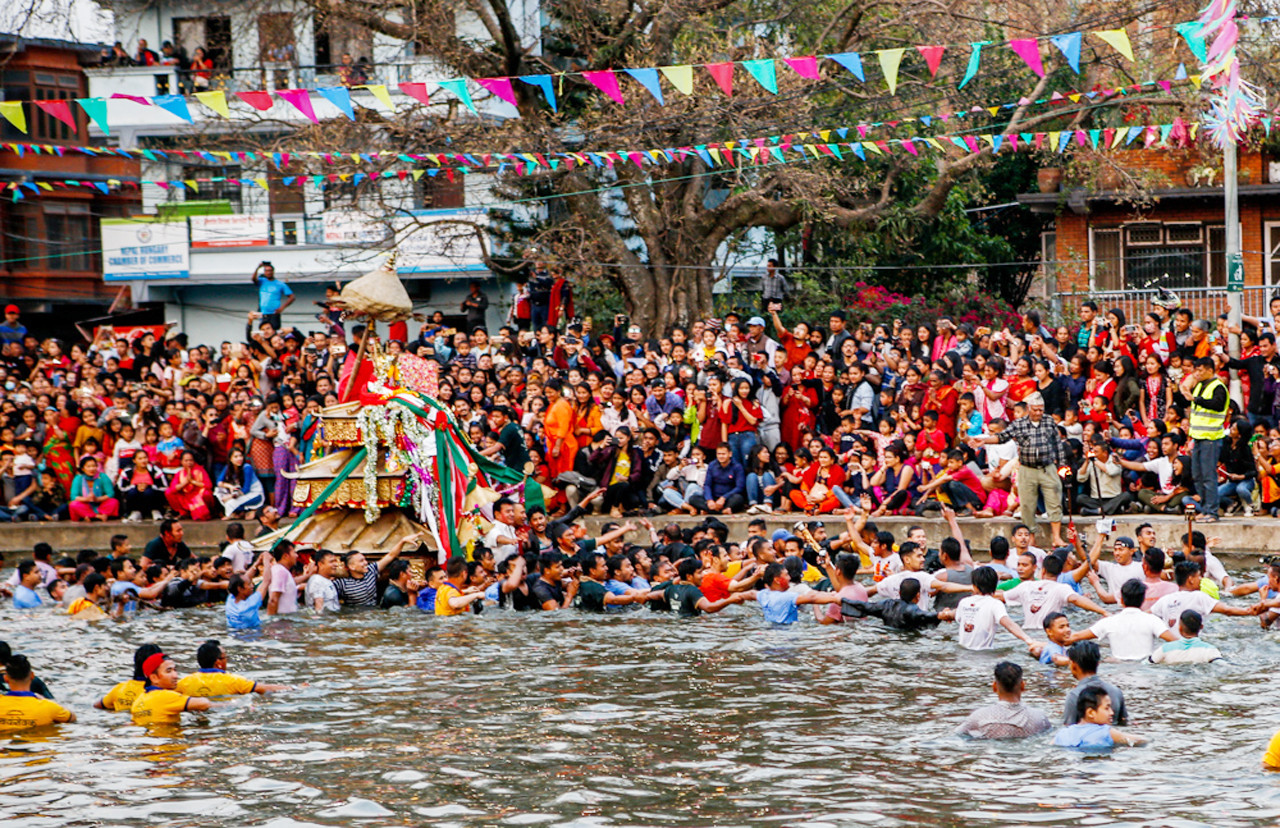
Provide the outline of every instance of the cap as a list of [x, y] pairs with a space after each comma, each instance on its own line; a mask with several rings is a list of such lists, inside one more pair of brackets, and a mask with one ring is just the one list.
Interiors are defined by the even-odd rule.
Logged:
[[6, 314], [13, 313], [20, 313], [20, 310], [18, 306], [13, 304], [10, 304], [5, 307], [4, 311]]
[[1033, 392], [1023, 399], [1028, 406], [1044, 406], [1045, 402], [1043, 396], [1038, 392]]
[[748, 326], [759, 326], [763, 327], [765, 325], [765, 321], [761, 317], [757, 316], [753, 316], [747, 321]]
[[1130, 548], [1136, 548], [1136, 544], [1134, 540], [1126, 535], [1115, 538], [1114, 545], [1124, 546]]
[[143, 676], [149, 677], [156, 672], [163, 662], [169, 658], [163, 653], [154, 653], [143, 662], [142, 669]]
[[776, 529], [771, 536], [771, 541], [775, 543], [779, 541], [785, 541], [791, 534], [787, 529]]

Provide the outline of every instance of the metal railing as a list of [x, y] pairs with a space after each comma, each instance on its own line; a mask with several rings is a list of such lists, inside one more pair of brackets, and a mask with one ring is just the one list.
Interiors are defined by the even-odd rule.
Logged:
[[[265, 60], [260, 65], [245, 67], [216, 67], [210, 71], [210, 86], [195, 90], [192, 71], [175, 65], [131, 66], [127, 67], [109, 66], [87, 67], [89, 77], [127, 77], [144, 80], [155, 85], [144, 94], [189, 94], [193, 91], [219, 90], [229, 92], [345, 85], [350, 75], [344, 77], [343, 69], [356, 69], [337, 65], [298, 65], [285, 61], [276, 62]], [[352, 85], [386, 85], [393, 94], [398, 94], [397, 85], [403, 82], [424, 81], [445, 76], [437, 60], [425, 59], [390, 63], [360, 65], [358, 74], [348, 82]]]
[[[1119, 308], [1124, 311], [1128, 323], [1141, 324], [1142, 317], [1151, 310], [1155, 289], [1136, 290], [1059, 292], [1051, 300], [1054, 320], [1066, 323], [1074, 322], [1079, 306], [1086, 301], [1094, 301], [1103, 313], [1112, 308]], [[1214, 320], [1227, 311], [1228, 295], [1225, 287], [1177, 288], [1173, 291], [1181, 299], [1183, 307], [1189, 308], [1200, 319]], [[1242, 296], [1243, 314], [1249, 316], [1269, 315], [1269, 301], [1280, 292], [1280, 286], [1245, 286]]]

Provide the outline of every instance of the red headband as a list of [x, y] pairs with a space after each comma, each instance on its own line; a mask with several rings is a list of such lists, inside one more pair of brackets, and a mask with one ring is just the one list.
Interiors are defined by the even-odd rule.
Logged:
[[152, 674], [158, 670], [161, 665], [168, 657], [162, 653], [155, 653], [147, 658], [143, 663], [143, 675], [149, 678]]

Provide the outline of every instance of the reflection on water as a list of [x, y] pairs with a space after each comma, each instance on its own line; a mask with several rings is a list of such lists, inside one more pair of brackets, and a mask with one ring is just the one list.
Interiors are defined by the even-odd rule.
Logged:
[[[80, 724], [0, 742], [0, 817], [6, 826], [131, 825], [271, 826], [510, 825], [957, 825], [961, 824], [1262, 826], [1280, 824], [1280, 779], [1259, 771], [1260, 754], [1280, 721], [1271, 674], [1280, 658], [1280, 634], [1259, 632], [1254, 619], [1213, 619], [1205, 633], [1231, 660], [1201, 668], [1105, 665], [1102, 673], [1126, 691], [1134, 731], [1152, 739], [1152, 745], [1095, 758], [1051, 748], [1048, 736], [1016, 743], [963, 742], [951, 731], [973, 707], [990, 701], [991, 666], [1009, 655], [1027, 668], [1028, 701], [1058, 716], [1071, 678], [1035, 664], [1016, 646], [988, 654], [962, 653], [948, 627], [916, 637], [886, 631], [875, 621], [844, 629], [807, 624], [771, 630], [750, 605], [688, 622], [643, 612], [613, 618], [486, 614], [443, 621], [411, 613], [368, 613], [273, 623], [264, 632], [233, 638], [214, 609], [144, 616], [132, 623], [89, 626], [63, 618], [0, 612], [0, 636], [28, 654], [61, 702], [76, 710]], [[307, 684], [286, 696], [240, 698], [171, 732], [145, 732], [120, 715], [90, 709], [91, 702], [128, 674], [132, 649], [150, 639], [177, 657], [182, 673], [195, 669], [194, 650], [205, 637], [219, 637], [230, 652], [232, 670], [266, 682]]]

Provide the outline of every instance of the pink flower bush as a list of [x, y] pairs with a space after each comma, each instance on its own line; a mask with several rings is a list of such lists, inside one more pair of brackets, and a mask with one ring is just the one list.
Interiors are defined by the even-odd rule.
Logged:
[[893, 291], [883, 286], [857, 282], [853, 291], [844, 297], [844, 305], [855, 321], [869, 320], [874, 324], [891, 325], [894, 319], [902, 319], [904, 324], [914, 326], [933, 323], [942, 316], [950, 317], [957, 325], [967, 323], [977, 327], [986, 326], [997, 330], [1006, 327], [1017, 329], [1020, 324], [1020, 315], [1008, 304], [994, 297], [979, 293], [950, 294], [942, 298], [931, 300], [923, 296], [910, 296]]

